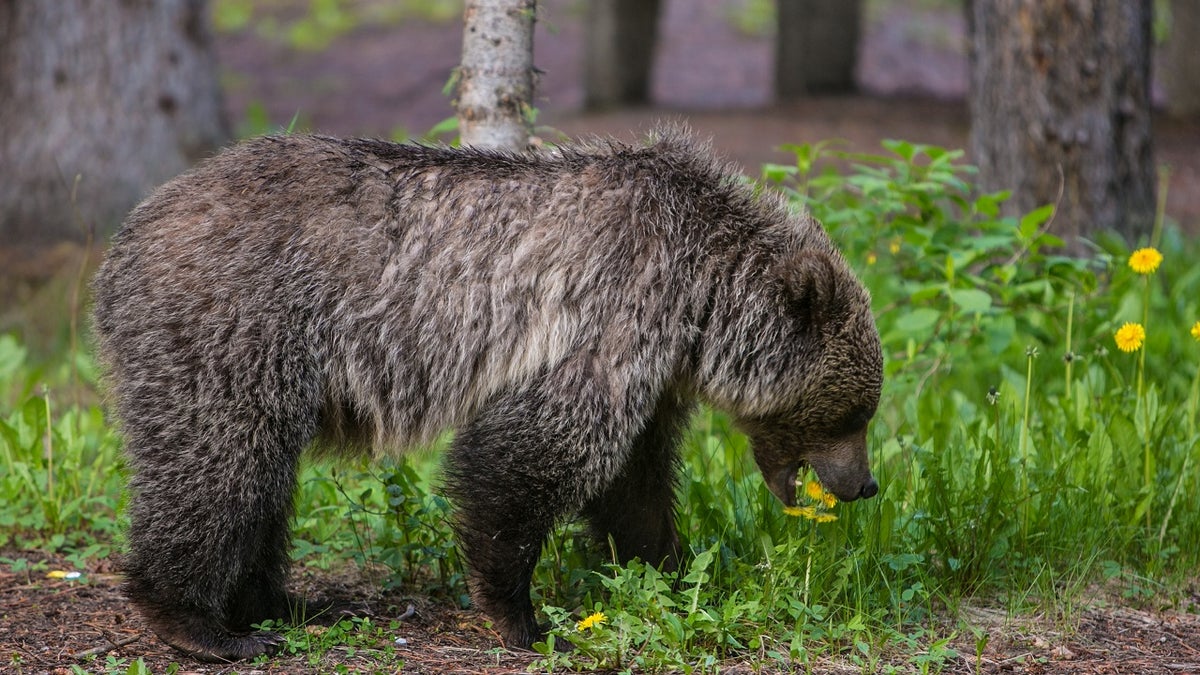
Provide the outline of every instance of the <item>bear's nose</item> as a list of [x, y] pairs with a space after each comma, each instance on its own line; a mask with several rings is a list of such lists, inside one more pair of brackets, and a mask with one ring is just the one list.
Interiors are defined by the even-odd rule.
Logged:
[[878, 492], [878, 483], [872, 478], [863, 486], [858, 497], [866, 499], [875, 496]]

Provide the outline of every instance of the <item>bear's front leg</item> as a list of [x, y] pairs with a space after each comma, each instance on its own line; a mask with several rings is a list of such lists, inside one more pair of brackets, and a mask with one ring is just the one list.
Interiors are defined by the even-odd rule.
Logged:
[[481, 504], [470, 504], [460, 510], [459, 541], [468, 562], [468, 582], [475, 605], [491, 618], [506, 647], [517, 649], [530, 649], [534, 643], [544, 639], [546, 632], [538, 625], [530, 598], [531, 579], [545, 538], [552, 527], [540, 519], [530, 518], [528, 513], [520, 513], [525, 506], [516, 499], [502, 506], [497, 500], [487, 500], [500, 509], [486, 516]]
[[604, 546], [611, 539], [618, 561], [624, 564], [635, 558], [666, 571], [678, 569], [680, 550], [675, 525], [675, 493], [679, 442], [694, 404], [669, 392], [661, 399], [652, 416], [635, 439], [620, 473], [598, 494], [588, 501], [583, 510], [597, 539]]
[[[448, 457], [447, 484], [457, 511], [456, 530], [469, 567], [469, 582], [476, 605], [489, 616], [508, 647], [527, 649], [546, 635], [537, 624], [529, 593], [532, 575], [547, 535], [558, 520], [581, 506], [588, 493], [609, 480], [600, 474], [617, 471], [624, 450], [613, 420], [620, 419], [595, 396], [589, 396], [587, 383], [570, 386], [533, 388], [499, 396], [471, 423], [458, 431]], [[551, 391], [571, 392], [560, 398]]]

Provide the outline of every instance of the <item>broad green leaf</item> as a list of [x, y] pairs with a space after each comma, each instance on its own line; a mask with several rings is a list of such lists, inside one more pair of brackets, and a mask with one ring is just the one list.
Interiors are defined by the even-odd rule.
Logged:
[[1019, 230], [1022, 239], [1030, 239], [1037, 230], [1050, 219], [1054, 212], [1055, 208], [1053, 204], [1049, 204], [1038, 208], [1025, 215], [1020, 219]]
[[949, 293], [952, 300], [958, 307], [964, 311], [972, 313], [981, 313], [987, 311], [992, 306], [992, 298], [987, 292], [977, 289], [951, 289]]
[[900, 317], [895, 324], [896, 329], [908, 334], [923, 333], [935, 325], [940, 316], [939, 312], [931, 308], [917, 308]]

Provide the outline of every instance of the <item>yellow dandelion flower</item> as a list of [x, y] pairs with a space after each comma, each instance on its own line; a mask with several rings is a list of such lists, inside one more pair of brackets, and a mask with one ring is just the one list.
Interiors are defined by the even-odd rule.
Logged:
[[901, 249], [901, 241], [898, 237], [892, 239], [889, 244], [889, 251], [893, 256], [899, 253]]
[[816, 509], [811, 506], [786, 506], [782, 509], [786, 515], [811, 519], [815, 518], [816, 514]]
[[596, 612], [577, 622], [577, 631], [581, 632], [585, 630], [592, 629], [607, 622], [607, 617], [601, 612]]
[[822, 504], [826, 509], [833, 508], [837, 502], [836, 496], [824, 490], [818, 481], [808, 481], [805, 485], [805, 491], [808, 497], [813, 501]]
[[1135, 323], [1126, 323], [1115, 333], [1115, 341], [1118, 348], [1124, 352], [1132, 352], [1142, 347], [1146, 336], [1145, 329], [1141, 324]]
[[783, 511], [786, 515], [798, 517], [802, 517], [809, 520], [813, 520], [820, 524], [837, 520], [837, 516], [833, 514], [820, 511], [814, 506], [793, 506], [791, 507], [784, 507]]
[[1153, 248], [1142, 248], [1133, 252], [1130, 257], [1128, 263], [1131, 269], [1138, 274], [1147, 275], [1156, 271], [1163, 259], [1163, 257], [1160, 252]]
[[824, 493], [825, 492], [820, 484], [815, 481], [807, 481], [805, 484], [805, 491], [809, 498], [815, 501], [821, 501]]
[[1196, 340], [1200, 341], [1200, 321], [1198, 321], [1190, 328], [1190, 335]]
[[877, 256], [875, 252], [867, 252], [866, 259], [866, 264], [870, 266], [876, 264], [877, 260]]

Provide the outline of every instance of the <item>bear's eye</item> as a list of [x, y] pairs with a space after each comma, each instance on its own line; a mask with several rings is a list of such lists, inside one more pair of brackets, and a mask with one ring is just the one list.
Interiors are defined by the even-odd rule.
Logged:
[[837, 435], [845, 435], [858, 432], [865, 428], [874, 415], [874, 409], [865, 407], [854, 407], [847, 414], [843, 416], [840, 422], [835, 428]]

